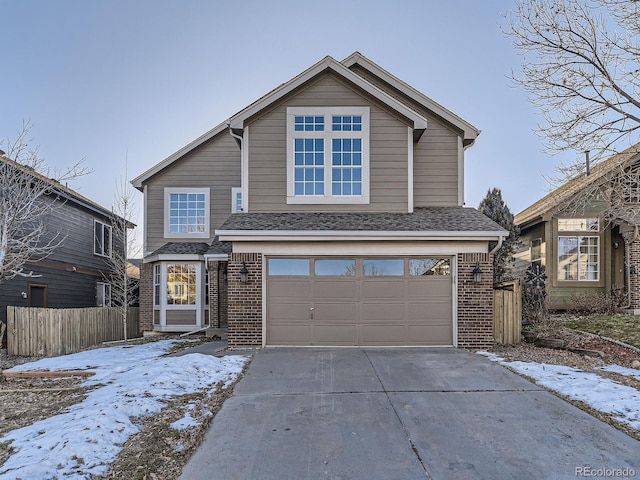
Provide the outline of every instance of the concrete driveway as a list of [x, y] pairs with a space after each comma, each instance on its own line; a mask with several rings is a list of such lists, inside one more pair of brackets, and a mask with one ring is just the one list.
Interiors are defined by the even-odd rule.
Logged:
[[505, 479], [578, 478], [599, 469], [626, 469], [640, 478], [640, 443], [481, 356], [456, 349], [267, 348], [256, 353], [245, 377], [237, 384], [233, 396], [226, 401], [211, 425], [203, 442], [183, 470], [182, 479], [367, 479]]

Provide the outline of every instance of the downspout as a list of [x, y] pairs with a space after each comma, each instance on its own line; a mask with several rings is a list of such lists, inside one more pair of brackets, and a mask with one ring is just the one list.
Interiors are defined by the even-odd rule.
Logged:
[[230, 135], [234, 138], [241, 144], [243, 139], [244, 138], [234, 133], [232, 127], [231, 129], [231, 124], [230, 119], [227, 123], [227, 126], [229, 130]]
[[501, 236], [499, 236], [499, 239], [497, 245], [488, 253], [492, 255], [496, 253], [501, 247], [503, 243], [505, 237]]

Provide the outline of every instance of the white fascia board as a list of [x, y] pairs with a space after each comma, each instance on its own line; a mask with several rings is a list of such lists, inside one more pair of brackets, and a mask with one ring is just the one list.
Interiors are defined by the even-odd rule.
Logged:
[[245, 120], [272, 104], [328, 68], [350, 81], [410, 120], [414, 123], [413, 128], [419, 130], [427, 128], [427, 119], [356, 74], [332, 57], [328, 56], [291, 80], [277, 88], [231, 118], [231, 128], [243, 129]]
[[237, 231], [217, 230], [216, 233], [222, 241], [321, 241], [344, 240], [352, 241], [375, 240], [469, 240], [496, 241], [509, 235], [507, 231], [390, 231], [386, 232], [378, 231], [262, 231]]
[[204, 259], [207, 260], [213, 260], [224, 261], [228, 260], [228, 254], [204, 254]]
[[452, 124], [463, 130], [465, 140], [475, 141], [480, 132], [477, 128], [425, 95], [393, 75], [358, 52], [355, 52], [341, 62], [345, 67], [349, 68], [356, 63], [388, 83], [401, 92], [435, 113]]
[[163, 160], [132, 180], [131, 183], [136, 189], [141, 189], [143, 182], [159, 172], [192, 150], [224, 131], [228, 129], [226, 120], [225, 121], [202, 135], [182, 148]]
[[202, 255], [192, 254], [160, 254], [144, 258], [142, 263], [152, 263], [160, 261], [203, 261], [204, 257]]

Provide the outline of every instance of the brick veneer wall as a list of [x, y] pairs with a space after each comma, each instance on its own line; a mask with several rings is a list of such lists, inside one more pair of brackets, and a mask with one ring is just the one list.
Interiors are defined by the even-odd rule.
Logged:
[[[228, 264], [228, 346], [232, 349], [262, 346], [262, 254], [256, 253], [231, 253]], [[245, 284], [240, 282], [240, 272], [244, 261], [249, 272], [249, 281]]]
[[217, 261], [209, 261], [207, 266], [209, 273], [209, 311], [211, 327], [218, 328], [226, 326], [228, 317], [228, 295], [227, 280], [224, 273], [227, 268], [227, 262]]
[[[458, 347], [474, 349], [493, 349], [493, 257], [487, 253], [458, 254]], [[481, 283], [473, 283], [473, 271], [477, 263], [483, 273]]]
[[630, 303], [629, 307], [635, 311], [640, 313], [640, 240], [633, 241], [630, 235], [625, 238], [626, 245], [629, 250], [630, 262], [630, 266], [635, 266], [636, 274], [629, 275], [629, 284], [628, 286], [630, 294]]
[[149, 331], [153, 330], [153, 264], [142, 263], [140, 270], [139, 297], [139, 328], [140, 332]]

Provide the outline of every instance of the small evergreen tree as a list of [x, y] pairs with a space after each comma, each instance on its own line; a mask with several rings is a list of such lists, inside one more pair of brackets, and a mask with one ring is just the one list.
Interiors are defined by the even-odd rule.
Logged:
[[502, 198], [501, 190], [497, 188], [490, 189], [486, 196], [480, 203], [478, 209], [481, 212], [504, 228], [505, 230], [509, 231], [509, 235], [503, 242], [501, 248], [494, 254], [494, 285], [507, 279], [509, 271], [509, 264], [513, 262], [513, 256], [519, 244], [519, 229], [514, 223], [514, 216]]

